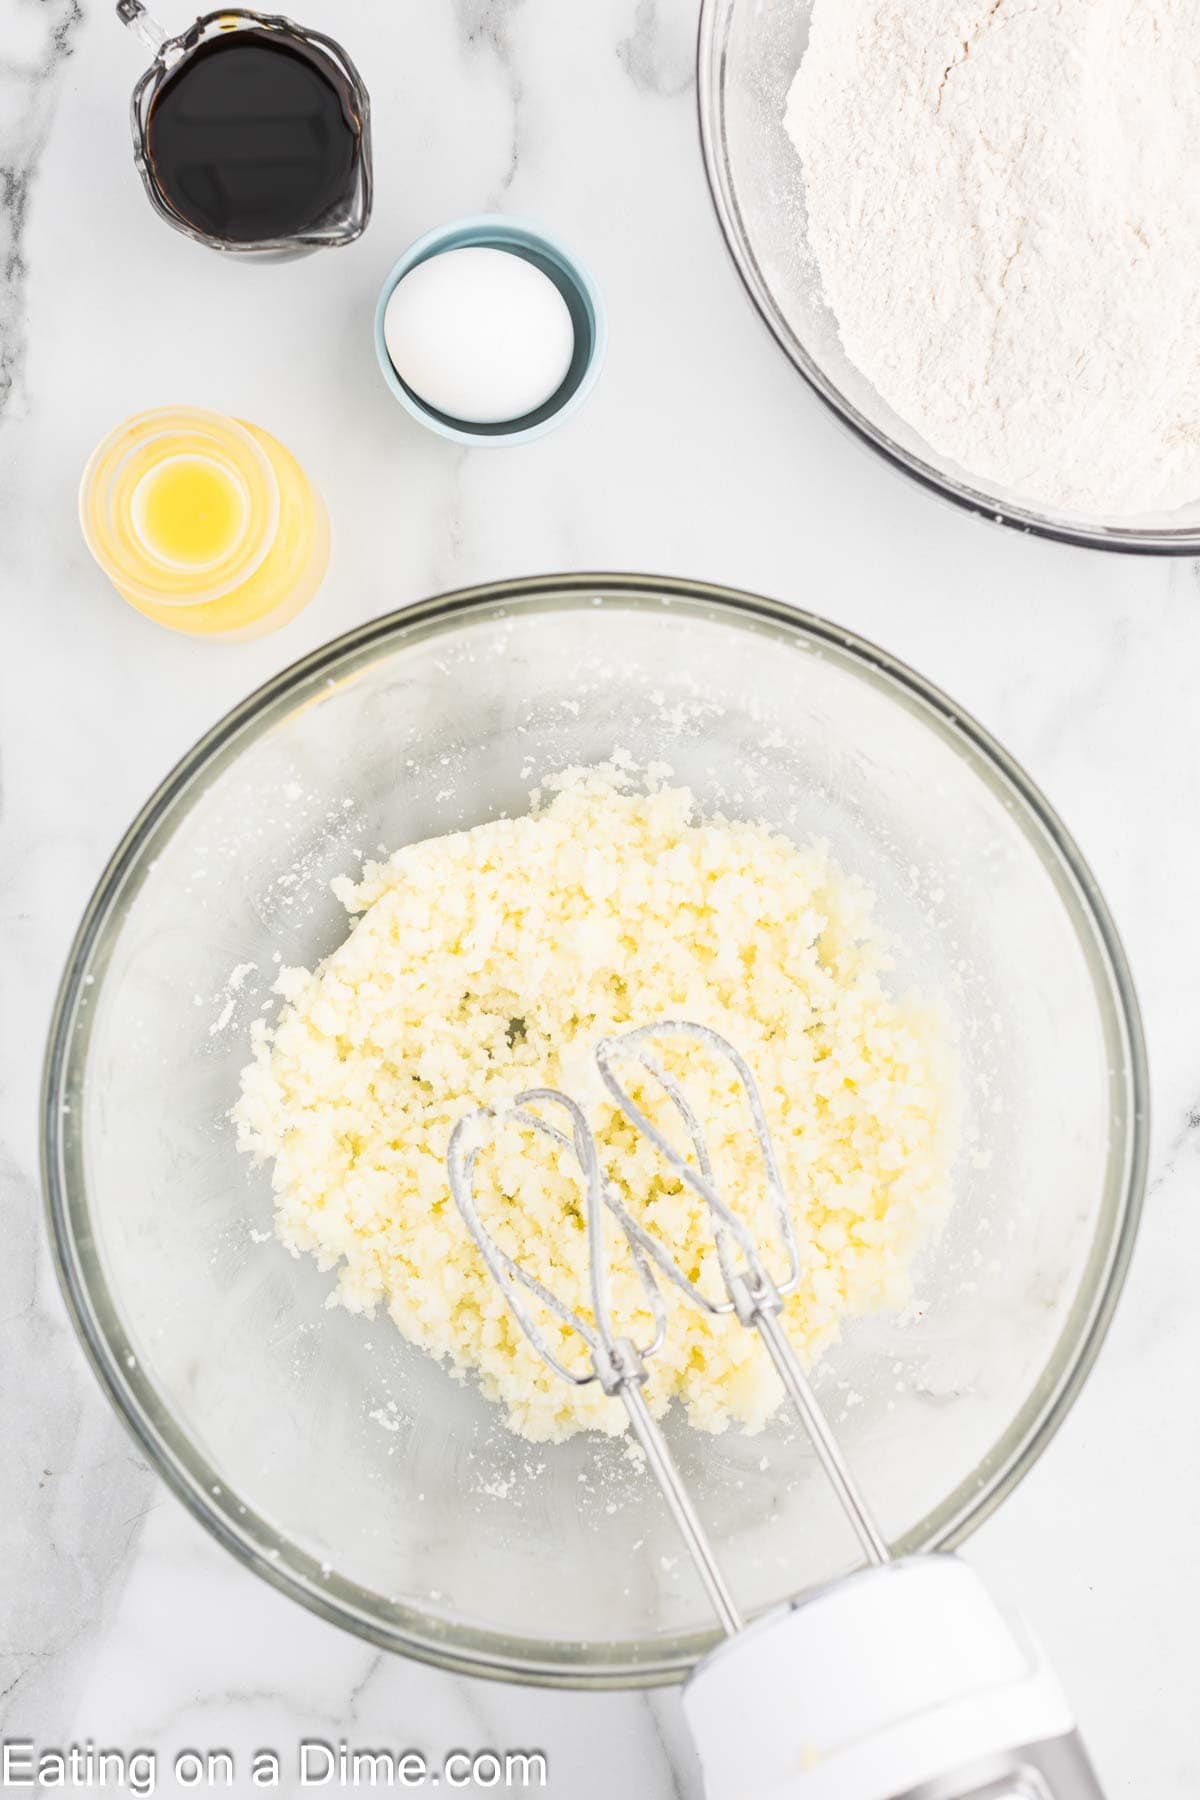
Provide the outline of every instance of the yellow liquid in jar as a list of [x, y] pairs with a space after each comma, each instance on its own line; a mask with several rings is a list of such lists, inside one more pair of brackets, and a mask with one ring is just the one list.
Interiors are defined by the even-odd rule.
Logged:
[[80, 493], [81, 522], [88, 545], [122, 597], [147, 617], [186, 634], [230, 638], [258, 636], [292, 619], [316, 592], [328, 560], [328, 524], [322, 504], [297, 461], [278, 441], [259, 427], [197, 409], [171, 408], [136, 416], [106, 439], [89, 462]]
[[220, 464], [194, 456], [169, 457], [142, 478], [133, 496], [133, 516], [138, 537], [151, 553], [172, 564], [207, 568], [229, 553], [244, 530], [246, 507], [241, 490]]

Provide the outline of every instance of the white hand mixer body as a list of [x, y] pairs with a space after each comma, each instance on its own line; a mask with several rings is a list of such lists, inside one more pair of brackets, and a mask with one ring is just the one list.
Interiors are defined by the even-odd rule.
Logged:
[[[751, 1071], [738, 1051], [717, 1033], [686, 1021], [660, 1021], [599, 1043], [594, 1056], [601, 1080], [619, 1109], [708, 1207], [725, 1295], [717, 1301], [691, 1281], [660, 1242], [638, 1224], [604, 1176], [595, 1139], [577, 1102], [554, 1089], [530, 1089], [505, 1108], [483, 1108], [460, 1121], [451, 1138], [447, 1164], [452, 1195], [521, 1329], [555, 1374], [576, 1386], [595, 1381], [623, 1404], [727, 1636], [694, 1670], [683, 1691], [684, 1708], [703, 1765], [708, 1800], [1104, 1800], [1063, 1693], [1027, 1627], [1003, 1615], [975, 1573], [955, 1556], [942, 1554], [892, 1559], [780, 1323], [783, 1298], [800, 1279], [800, 1255], [761, 1100]], [[868, 1559], [868, 1566], [745, 1624], [642, 1391], [647, 1360], [663, 1343], [667, 1316], [655, 1271], [704, 1311], [729, 1315], [760, 1332], [789, 1396]], [[488, 1124], [508, 1117], [575, 1152], [585, 1191], [593, 1323], [588, 1323], [499, 1248], [480, 1220], [474, 1192], [475, 1169]], [[782, 1247], [785, 1276], [773, 1280], [752, 1235], [717, 1191], [704, 1133], [682, 1089], [646, 1045], [673, 1037], [692, 1038], [733, 1067], [762, 1155], [772, 1219]], [[607, 1303], [605, 1214], [612, 1214], [624, 1234], [654, 1325], [642, 1347], [615, 1333]], [[622, 1060], [635, 1063], [668, 1099], [687, 1132], [692, 1156], [681, 1155], [639, 1106], [616, 1071]], [[589, 1372], [572, 1371], [552, 1352], [523, 1299], [528, 1292], [583, 1340], [592, 1360]], [[533, 1108], [565, 1114], [565, 1132]]]

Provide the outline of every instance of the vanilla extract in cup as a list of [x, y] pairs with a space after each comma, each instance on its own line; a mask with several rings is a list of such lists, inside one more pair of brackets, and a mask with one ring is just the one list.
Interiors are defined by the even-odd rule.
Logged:
[[136, 0], [121, 0], [119, 13], [158, 53], [134, 94], [135, 157], [152, 203], [173, 225], [202, 242], [225, 251], [288, 254], [353, 240], [363, 231], [370, 212], [371, 184], [368, 97], [352, 62], [333, 40], [283, 19], [244, 11], [207, 15], [177, 39], [165, 40]]

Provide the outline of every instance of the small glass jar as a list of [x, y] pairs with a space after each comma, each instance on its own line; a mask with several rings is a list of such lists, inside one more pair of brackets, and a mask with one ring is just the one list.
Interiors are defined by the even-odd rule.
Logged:
[[[130, 105], [135, 162], [154, 210], [178, 231], [209, 247], [227, 253], [269, 260], [288, 260], [320, 248], [348, 244], [360, 236], [369, 221], [372, 203], [372, 172], [369, 95], [353, 62], [336, 40], [277, 15], [267, 15], [244, 9], [228, 9], [200, 17], [181, 34], [170, 38], [139, 0], [117, 0], [116, 13], [155, 57], [135, 86]], [[155, 172], [150, 139], [153, 105], [169, 80], [176, 79], [191, 59], [217, 41], [247, 32], [306, 53], [341, 97], [355, 136], [355, 152], [343, 190], [314, 223], [281, 236], [262, 236], [253, 240], [218, 236], [189, 221], [165, 192]]]
[[121, 596], [138, 611], [166, 627], [189, 635], [235, 639], [261, 636], [294, 618], [314, 595], [327, 568], [329, 525], [322, 501], [291, 453], [262, 428], [198, 408], [169, 407], [136, 415], [109, 435], [96, 449], [85, 468], [80, 491], [80, 521], [88, 547]]

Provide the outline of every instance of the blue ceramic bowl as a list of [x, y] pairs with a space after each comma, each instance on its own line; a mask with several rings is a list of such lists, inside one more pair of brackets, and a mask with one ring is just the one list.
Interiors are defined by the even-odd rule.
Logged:
[[[374, 335], [377, 358], [384, 378], [396, 399], [415, 419], [446, 438], [469, 445], [500, 446], [530, 441], [553, 430], [580, 407], [598, 378], [606, 346], [607, 330], [602, 300], [593, 280], [573, 256], [537, 228], [503, 215], [479, 215], [440, 226], [413, 243], [395, 264], [384, 283], [376, 306]], [[495, 423], [474, 423], [449, 416], [426, 404], [399, 376], [388, 354], [384, 333], [385, 312], [392, 293], [403, 277], [418, 264], [447, 251], [478, 247], [504, 250], [525, 258], [554, 282], [569, 309], [575, 337], [575, 349], [567, 374], [557, 391], [537, 409], [515, 420]]]

